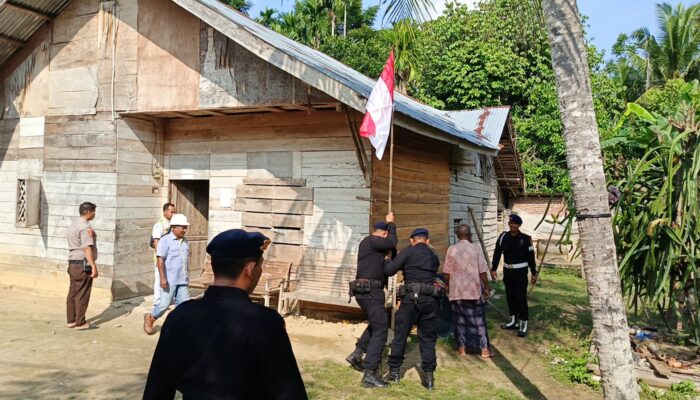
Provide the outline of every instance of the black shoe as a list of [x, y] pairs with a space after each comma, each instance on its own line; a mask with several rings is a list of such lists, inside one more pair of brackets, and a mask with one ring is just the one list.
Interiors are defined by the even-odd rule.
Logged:
[[383, 388], [388, 387], [391, 385], [380, 377], [376, 371], [366, 370], [365, 369], [363, 377], [361, 381], [362, 386], [366, 388]]
[[524, 321], [520, 321], [520, 324], [518, 330], [518, 337], [524, 338], [527, 334], [527, 322], [525, 319]]
[[350, 364], [352, 368], [360, 372], [362, 372], [365, 370], [364, 365], [364, 363], [362, 359], [362, 355], [357, 353], [358, 352], [352, 352], [347, 358], [346, 356], [346, 361]]
[[387, 381], [395, 383], [399, 383], [400, 381], [400, 370], [390, 370], [386, 378]]
[[519, 327], [519, 323], [514, 315], [510, 315], [510, 322], [500, 325], [501, 329], [512, 330], [517, 330]]
[[425, 374], [421, 381], [422, 386], [426, 388], [428, 390], [433, 390], [434, 388], [434, 379], [433, 372], [425, 372]]
[[516, 323], [503, 324], [499, 327], [501, 327], [501, 329], [510, 330], [518, 330], [519, 328], [517, 321]]

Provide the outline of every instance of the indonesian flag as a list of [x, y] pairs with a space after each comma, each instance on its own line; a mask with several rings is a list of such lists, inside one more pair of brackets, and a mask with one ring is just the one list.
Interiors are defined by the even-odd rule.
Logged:
[[381, 75], [373, 89], [366, 104], [366, 113], [362, 124], [360, 128], [360, 135], [368, 138], [375, 149], [376, 157], [381, 160], [383, 155], [390, 132], [392, 122], [392, 118], [394, 95], [394, 56], [392, 50]]

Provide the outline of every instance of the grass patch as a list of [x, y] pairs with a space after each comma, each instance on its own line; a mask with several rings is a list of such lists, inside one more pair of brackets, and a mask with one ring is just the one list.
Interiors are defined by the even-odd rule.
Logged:
[[434, 391], [430, 392], [423, 388], [416, 374], [407, 374], [401, 382], [385, 389], [365, 389], [360, 386], [361, 374], [343, 365], [329, 361], [307, 362], [302, 364], [302, 371], [309, 399], [346, 399], [351, 400], [370, 399], [416, 399], [473, 400], [490, 399], [510, 400], [523, 398], [514, 392], [498, 388], [473, 376], [461, 366], [440, 367], [435, 373], [436, 387]]

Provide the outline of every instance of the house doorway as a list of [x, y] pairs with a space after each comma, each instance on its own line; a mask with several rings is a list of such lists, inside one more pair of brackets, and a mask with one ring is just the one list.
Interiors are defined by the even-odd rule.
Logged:
[[190, 245], [190, 262], [189, 272], [191, 281], [201, 276], [205, 266], [206, 247], [208, 238], [209, 185], [209, 180], [171, 180], [169, 190], [169, 201], [175, 204], [177, 212], [186, 216], [190, 224], [186, 236]]

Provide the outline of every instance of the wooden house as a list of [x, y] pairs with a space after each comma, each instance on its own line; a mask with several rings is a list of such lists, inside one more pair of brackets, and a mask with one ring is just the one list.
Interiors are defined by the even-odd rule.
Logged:
[[[66, 230], [80, 203], [88, 200], [98, 205], [94, 226], [98, 236], [101, 273], [92, 295], [116, 300], [152, 291], [152, 254], [147, 244], [151, 225], [159, 217], [162, 204], [170, 199], [193, 222], [188, 234], [192, 250], [192, 280], [199, 279], [206, 263], [206, 241], [225, 229], [240, 227], [264, 231], [274, 240], [266, 259], [291, 262], [300, 278], [296, 298], [330, 304], [345, 300], [347, 281], [355, 276], [357, 245], [372, 224], [387, 212], [389, 159], [375, 160], [369, 142], [356, 133], [374, 80], [322, 54], [267, 29], [215, 0], [10, 0], [0, 4], [0, 72], [2, 113], [0, 134], [0, 283], [41, 293], [66, 294]], [[524, 188], [507, 108], [464, 112], [442, 112], [397, 93], [396, 98], [393, 185], [393, 207], [403, 245], [409, 231], [419, 226], [428, 227], [435, 249], [443, 255], [451, 240], [453, 224], [468, 220], [467, 207], [471, 206], [484, 229], [487, 243], [492, 244], [497, 232], [499, 204]]]

